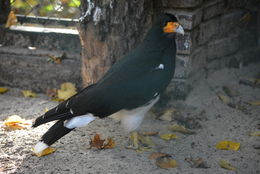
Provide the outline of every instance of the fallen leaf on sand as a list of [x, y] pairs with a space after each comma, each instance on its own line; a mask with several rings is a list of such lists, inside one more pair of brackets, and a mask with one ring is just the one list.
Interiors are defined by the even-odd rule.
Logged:
[[141, 142], [141, 144], [145, 147], [149, 147], [147, 148], [151, 147], [155, 146], [155, 145], [151, 138], [147, 136], [145, 136], [139, 135], [138, 138], [139, 142]]
[[216, 144], [216, 148], [220, 150], [232, 150], [237, 151], [240, 147], [240, 143], [231, 141], [221, 141]]
[[252, 132], [251, 131], [250, 136], [260, 136], [260, 131], [254, 131], [256, 132]]
[[172, 133], [168, 134], [161, 134], [160, 137], [161, 139], [169, 141], [168, 140], [179, 138], [178, 137], [176, 134], [170, 134]]
[[192, 167], [195, 168], [209, 168], [205, 163], [203, 159], [200, 158], [196, 159], [190, 158], [186, 158], [185, 160], [190, 163], [191, 163]]
[[48, 55], [50, 61], [52, 61], [52, 62], [57, 64], [61, 64], [62, 57], [61, 59], [61, 57], [57, 57], [50, 55]]
[[10, 116], [6, 119], [4, 120], [3, 124], [5, 129], [10, 130], [22, 129], [26, 129], [29, 128], [30, 124], [31, 125], [30, 121], [23, 119], [21, 117], [17, 115], [14, 115]]
[[161, 117], [159, 117], [160, 120], [167, 121], [172, 121], [173, 120], [173, 116], [176, 111], [176, 109], [170, 108], [171, 109], [167, 109], [166, 112], [165, 110]]
[[255, 101], [251, 102], [246, 102], [249, 104], [255, 106], [260, 106], [260, 101]]
[[58, 88], [57, 95], [58, 93], [58, 98], [64, 100], [66, 100], [77, 93], [76, 90], [75, 84], [68, 82], [61, 84], [61, 86], [59, 90]]
[[223, 159], [220, 159], [219, 162], [218, 162], [221, 167], [225, 169], [231, 170], [235, 170], [236, 169], [232, 166], [231, 166], [229, 162]]
[[38, 95], [30, 90], [23, 90], [21, 91], [24, 97], [27, 97], [36, 98], [37, 96]]
[[9, 89], [8, 88], [0, 87], [0, 94], [2, 94], [6, 93]]
[[185, 127], [181, 125], [175, 124], [170, 126], [169, 125], [169, 130], [182, 133], [185, 134], [193, 134], [194, 132], [189, 130]]
[[50, 147], [46, 148], [46, 149], [39, 153], [35, 153], [34, 150], [35, 149], [32, 149], [33, 153], [33, 155], [37, 155], [35, 156], [40, 157], [48, 155], [55, 152], [57, 150], [55, 148]]
[[104, 139], [100, 139], [100, 135], [98, 134], [96, 134], [92, 140], [90, 142], [90, 148], [94, 147], [98, 149], [108, 149], [113, 148], [115, 147], [115, 143], [111, 138], [107, 138], [107, 142], [106, 144], [105, 142], [106, 140]]
[[170, 155], [165, 153], [155, 152], [153, 153], [151, 153], [149, 157], [149, 159], [156, 159], [162, 157], [170, 157]]
[[231, 102], [230, 98], [227, 96], [219, 94], [218, 97], [223, 103], [227, 104]]
[[157, 157], [155, 164], [161, 168], [165, 168], [163, 169], [170, 168], [176, 168], [178, 166], [177, 161], [173, 159], [170, 157], [159, 157], [158, 159]]

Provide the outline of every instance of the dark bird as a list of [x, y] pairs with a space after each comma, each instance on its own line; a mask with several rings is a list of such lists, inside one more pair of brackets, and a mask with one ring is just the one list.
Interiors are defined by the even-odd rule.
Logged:
[[141, 123], [149, 109], [159, 100], [160, 96], [171, 80], [174, 74], [175, 68], [176, 46], [174, 33], [184, 34], [184, 30], [173, 15], [168, 14], [164, 14], [159, 17], [146, 36], [143, 42], [136, 48], [125, 55], [117, 62], [110, 69], [98, 82], [87, 87], [78, 93], [47, 112], [34, 121], [33, 128], [51, 121], [57, 120], [55, 124], [44, 134], [39, 142], [34, 146], [34, 152], [39, 153], [54, 143], [59, 139], [74, 129], [86, 125], [98, 117], [103, 118], [115, 113], [119, 113], [122, 117], [121, 120], [123, 127], [129, 132], [135, 130]]

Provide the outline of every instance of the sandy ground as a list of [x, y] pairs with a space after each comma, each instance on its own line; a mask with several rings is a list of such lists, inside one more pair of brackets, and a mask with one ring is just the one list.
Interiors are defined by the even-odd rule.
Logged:
[[[170, 132], [166, 127], [176, 122], [192, 129], [196, 133], [191, 135], [183, 135], [177, 133], [180, 138], [175, 140], [167, 141], [161, 139], [157, 136], [151, 137], [156, 144], [152, 151], [168, 153], [178, 162], [178, 167], [170, 169], [162, 169], [155, 165], [155, 161], [148, 158], [151, 152], [138, 153], [133, 150], [124, 148], [128, 138], [124, 133], [119, 123], [112, 119], [108, 118], [101, 120], [97, 120], [86, 127], [78, 129], [63, 138], [52, 146], [58, 149], [55, 153], [41, 158], [31, 155], [31, 149], [40, 137], [53, 123], [49, 123], [34, 129], [24, 130], [6, 131], [1, 127], [0, 134], [0, 173], [23, 173], [27, 174], [32, 173], [36, 174], [41, 173], [91, 173], [95, 174], [100, 173], [132, 173], [150, 173], [157, 174], [161, 173], [196, 174], [231, 174], [235, 173], [244, 174], [255, 174], [260, 173], [260, 152], [259, 148], [260, 144], [259, 137], [249, 136], [249, 133], [260, 129], [260, 106], [251, 106], [245, 102], [260, 100], [260, 88], [239, 84], [239, 80], [259, 76], [259, 64], [255, 64], [239, 69], [225, 69], [217, 71], [201, 81], [195, 86], [190, 94], [185, 101], [174, 101], [167, 107], [172, 107], [178, 110], [179, 114], [175, 115], [173, 121], [164, 121], [157, 119], [160, 115], [158, 112], [150, 113], [138, 131], [144, 132], [151, 131], [157, 131], [161, 134]], [[21, 96], [18, 89], [12, 89], [7, 93], [0, 96], [0, 120], [4, 120], [9, 115], [17, 114], [28, 119], [33, 119], [43, 113], [46, 108], [51, 108], [58, 103], [50, 101], [43, 95], [37, 98], [25, 98]], [[88, 149], [90, 138], [97, 133], [101, 134], [103, 138], [111, 136], [116, 143], [116, 147], [112, 149], [99, 150], [95, 149]], [[219, 140], [231, 140], [241, 143], [241, 148], [237, 151], [216, 150], [215, 145]], [[222, 86], [224, 85], [237, 92], [232, 98], [232, 104], [229, 105], [220, 101], [216, 94], [223, 93]], [[205, 162], [208, 168], [193, 168], [184, 158], [194, 158], [202, 158]], [[221, 168], [218, 164], [218, 159], [227, 159], [237, 170], [232, 171]], [[233, 105], [239, 105], [239, 109], [235, 109]]]

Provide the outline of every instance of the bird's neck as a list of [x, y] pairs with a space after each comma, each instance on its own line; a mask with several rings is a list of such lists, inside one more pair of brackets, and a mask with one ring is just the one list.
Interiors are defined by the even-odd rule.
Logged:
[[150, 48], [154, 48], [153, 47], [158, 49], [162, 48], [163, 49], [172, 49], [177, 46], [175, 46], [175, 36], [166, 36], [166, 34], [159, 28], [155, 28], [157, 27], [153, 28], [148, 32], [148, 33], [144, 41], [147, 46], [148, 44]]

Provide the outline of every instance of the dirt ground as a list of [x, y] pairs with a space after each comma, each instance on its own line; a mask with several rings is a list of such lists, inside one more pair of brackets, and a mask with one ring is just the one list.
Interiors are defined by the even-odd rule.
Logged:
[[[179, 138], [169, 141], [161, 140], [158, 135], [151, 137], [156, 145], [151, 151], [168, 153], [178, 162], [178, 168], [162, 169], [155, 164], [155, 160], [149, 159], [150, 152], [139, 153], [133, 150], [125, 148], [127, 140], [127, 136], [123, 131], [119, 123], [112, 119], [108, 118], [101, 120], [97, 120], [86, 127], [78, 129], [67, 135], [52, 146], [58, 149], [55, 153], [39, 158], [31, 155], [31, 149], [40, 137], [53, 123], [49, 123], [34, 129], [24, 130], [6, 131], [1, 127], [0, 134], [0, 173], [22, 173], [26, 174], [53, 173], [90, 173], [94, 174], [101, 173], [139, 174], [146, 173], [158, 174], [163, 173], [188, 174], [255, 174], [260, 173], [260, 141], [259, 137], [253, 136], [249, 136], [250, 132], [259, 131], [260, 127], [260, 106], [254, 106], [247, 103], [248, 102], [260, 100], [260, 88], [238, 82], [241, 80], [255, 77], [259, 78], [260, 68], [260, 63], [247, 66], [240, 69], [223, 69], [210, 74], [207, 79], [202, 79], [193, 89], [185, 101], [173, 101], [168, 107], [174, 107], [178, 112], [174, 117], [174, 121], [162, 121], [157, 118], [161, 116], [158, 112], [150, 113], [144, 121], [139, 130], [140, 132], [157, 131], [161, 134], [171, 132], [166, 128], [174, 123], [182, 124], [191, 129], [196, 134], [188, 135], [178, 134]], [[11, 89], [5, 94], [0, 95], [0, 120], [2, 121], [8, 116], [15, 114], [19, 115], [27, 119], [33, 119], [43, 113], [46, 108], [51, 108], [58, 103], [48, 100], [45, 95], [41, 95], [37, 98], [25, 98], [21, 96], [19, 89]], [[97, 133], [101, 134], [103, 138], [110, 137], [116, 142], [116, 147], [112, 149], [99, 150], [95, 149], [88, 149], [90, 138]], [[229, 140], [241, 143], [241, 148], [237, 151], [219, 150], [215, 148], [216, 143], [222, 140]], [[184, 158], [202, 158], [206, 164], [206, 168], [200, 168], [192, 167]], [[222, 87], [226, 86], [234, 92], [229, 103], [222, 102], [217, 95], [220, 94], [225, 94]], [[219, 159], [226, 159], [237, 169], [233, 171], [221, 168], [218, 163]]]

